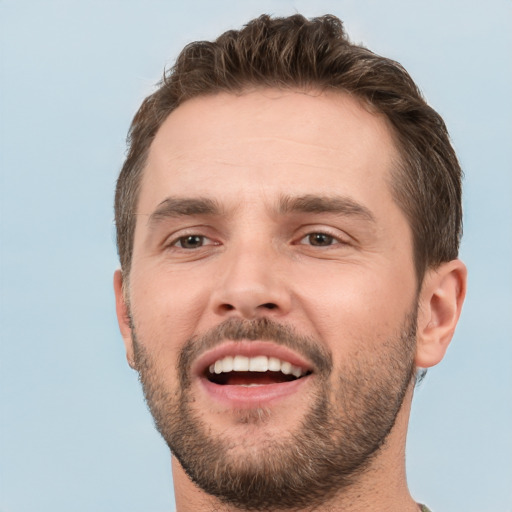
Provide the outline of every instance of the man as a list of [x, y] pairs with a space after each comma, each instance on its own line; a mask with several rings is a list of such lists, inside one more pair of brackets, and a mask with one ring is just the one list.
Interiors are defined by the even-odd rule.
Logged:
[[330, 15], [309, 21], [298, 15], [283, 19], [257, 18], [240, 30], [227, 32], [215, 42], [197, 42], [185, 48], [154, 94], [146, 99], [134, 119], [130, 133], [128, 155], [117, 184], [115, 210], [121, 269], [114, 276], [118, 318], [130, 365], [138, 371], [155, 424], [171, 449], [177, 511], [257, 510], [286, 511], [423, 511], [408, 492], [403, 454], [414, 384], [423, 370], [441, 361], [453, 334], [465, 296], [466, 268], [457, 257], [461, 231], [461, 172], [442, 119], [426, 104], [408, 74], [396, 63], [348, 42], [340, 21]]

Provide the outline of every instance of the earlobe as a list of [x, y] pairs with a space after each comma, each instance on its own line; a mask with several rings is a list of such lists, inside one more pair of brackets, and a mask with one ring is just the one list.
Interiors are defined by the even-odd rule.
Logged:
[[454, 333], [461, 311], [466, 292], [467, 270], [463, 262], [457, 259], [442, 264], [435, 269], [427, 270], [424, 278], [419, 300], [417, 335], [417, 346], [415, 363], [417, 367], [427, 368], [438, 364], [443, 358]]
[[127, 304], [123, 287], [123, 276], [121, 270], [117, 270], [114, 274], [114, 288], [116, 304], [116, 312], [120, 331], [124, 341], [127, 360], [130, 366], [134, 369], [134, 354], [129, 309]]

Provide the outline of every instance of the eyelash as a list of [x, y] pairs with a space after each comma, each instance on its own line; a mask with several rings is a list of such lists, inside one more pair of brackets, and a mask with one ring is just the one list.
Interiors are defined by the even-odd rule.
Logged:
[[[325, 230], [312, 230], [300, 238], [294, 245], [307, 245], [311, 247], [329, 248], [338, 245], [348, 245], [348, 243], [337, 236]], [[187, 251], [195, 250], [207, 246], [221, 245], [219, 243], [214, 241], [210, 238], [208, 236], [196, 233], [191, 233], [189, 234], [185, 234], [173, 240], [166, 246], [170, 248], [176, 248]], [[194, 239], [200, 239], [200, 244], [195, 247], [186, 247], [187, 240]], [[317, 244], [313, 243], [312, 237], [324, 237], [328, 243], [324, 245], [321, 242]], [[309, 241], [309, 243], [304, 243], [305, 239]]]
[[[323, 231], [313, 231], [308, 233], [299, 240], [299, 245], [308, 245], [314, 247], [331, 247], [339, 244], [346, 245], [346, 243], [338, 237], [330, 233]], [[318, 238], [323, 237], [327, 239], [329, 243], [325, 245], [320, 243], [316, 244], [312, 242], [312, 237], [316, 237]], [[309, 244], [303, 244], [302, 242], [307, 239], [309, 239]]]
[[[214, 242], [208, 237], [204, 235], [192, 233], [181, 236], [169, 243], [168, 247], [176, 247], [180, 249], [187, 250], [191, 250], [195, 249], [200, 248], [206, 245], [220, 245]], [[192, 238], [201, 239], [201, 244], [197, 247], [184, 247], [182, 242]], [[205, 240], [211, 241], [214, 243], [204, 244]]]

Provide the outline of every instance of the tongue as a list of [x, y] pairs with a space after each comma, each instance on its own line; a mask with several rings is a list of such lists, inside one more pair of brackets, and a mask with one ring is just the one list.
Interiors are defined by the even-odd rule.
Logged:
[[213, 376], [212, 381], [218, 384], [229, 385], [245, 385], [256, 384], [260, 385], [281, 383], [295, 380], [295, 377], [291, 375], [286, 375], [280, 372], [274, 372], [268, 371], [266, 372], [234, 372], [224, 373]]

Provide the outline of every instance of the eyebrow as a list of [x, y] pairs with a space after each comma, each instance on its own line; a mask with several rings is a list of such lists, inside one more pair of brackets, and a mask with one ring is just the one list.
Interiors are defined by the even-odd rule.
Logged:
[[280, 200], [278, 206], [278, 211], [280, 214], [297, 213], [330, 213], [342, 215], [358, 217], [371, 222], [375, 222], [375, 218], [368, 208], [349, 197], [341, 196], [329, 196], [306, 195], [297, 197], [284, 196]]
[[218, 203], [212, 199], [200, 197], [198, 198], [188, 198], [168, 197], [159, 204], [153, 212], [149, 215], [148, 224], [153, 224], [165, 219], [185, 216], [204, 215], [220, 215], [222, 210]]
[[[371, 222], [375, 222], [375, 218], [369, 209], [349, 197], [341, 196], [302, 195], [297, 197], [283, 196], [278, 201], [277, 211], [280, 216], [292, 213], [331, 213], [339, 215], [358, 217]], [[149, 216], [148, 224], [156, 224], [160, 221], [170, 218], [199, 215], [220, 216], [224, 210], [217, 201], [206, 197], [190, 198], [171, 197], [162, 201]]]

